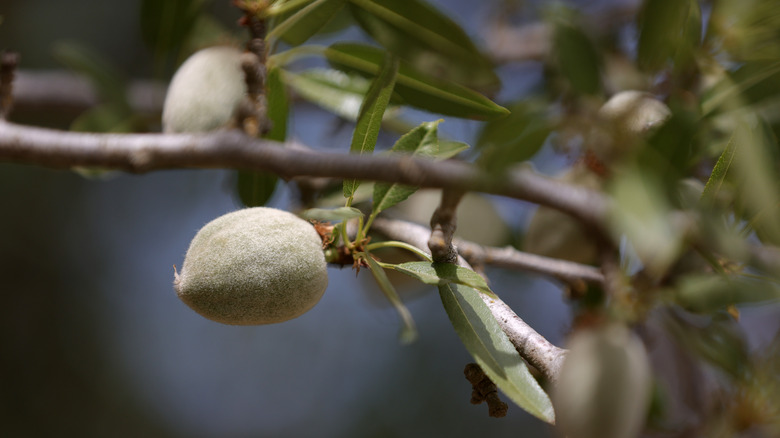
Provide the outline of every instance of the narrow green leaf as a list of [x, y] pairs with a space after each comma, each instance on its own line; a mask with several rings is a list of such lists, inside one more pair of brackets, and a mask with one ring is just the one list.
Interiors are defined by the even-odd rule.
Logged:
[[638, 43], [638, 53], [637, 58], [640, 65], [644, 68], [652, 70], [660, 69], [674, 56], [676, 51], [686, 45], [683, 39], [689, 14], [693, 13], [691, 0], [648, 0], [643, 3], [643, 8], [639, 17], [639, 25], [640, 31]]
[[422, 261], [408, 262], [392, 266], [393, 269], [410, 276], [426, 284], [436, 285], [457, 284], [471, 287], [477, 289], [490, 296], [495, 297], [495, 295], [481, 276], [475, 272], [463, 267], [448, 263], [433, 263]]
[[346, 0], [316, 0], [303, 7], [276, 25], [267, 35], [267, 39], [282, 38], [291, 45], [296, 46], [301, 44], [307, 40], [315, 34], [333, 18], [345, 4]]
[[429, 4], [421, 0], [396, 0], [392, 1], [372, 0], [352, 0], [350, 9], [358, 24], [380, 44], [406, 61], [419, 71], [489, 93], [497, 91], [500, 85], [500, 81], [494, 72], [492, 62], [479, 51], [469, 37], [456, 23]]
[[338, 70], [319, 68], [306, 71], [299, 74], [286, 71], [284, 75], [285, 82], [300, 96], [332, 112], [345, 119], [353, 121], [357, 120], [362, 102], [370, 86], [370, 81], [361, 76], [351, 75]]
[[552, 404], [548, 396], [530, 373], [527, 367], [506, 335], [502, 330], [477, 290], [466, 286], [455, 284], [446, 284], [438, 286], [443, 305], [455, 330], [466, 348], [490, 379], [513, 401], [520, 407], [543, 421], [554, 424], [555, 416]]
[[[282, 69], [275, 67], [268, 69], [266, 93], [267, 117], [271, 125], [271, 130], [263, 137], [272, 140], [282, 142], [286, 139], [289, 111], [289, 104], [286, 89], [282, 80]], [[263, 206], [270, 200], [277, 186], [278, 178], [275, 174], [264, 172], [258, 172], [239, 170], [237, 174], [237, 192], [241, 203], [247, 207]]]
[[341, 207], [339, 208], [331, 209], [313, 208], [304, 211], [301, 215], [304, 219], [324, 221], [338, 222], [355, 218], [362, 217], [363, 213], [359, 210], [353, 207]]
[[[389, 102], [396, 82], [399, 64], [398, 58], [387, 54], [378, 75], [372, 83], [363, 102], [354, 132], [350, 149], [352, 154], [369, 154], [373, 152], [381, 128], [382, 118]], [[344, 198], [351, 198], [360, 184], [357, 180], [344, 180], [343, 188]]]
[[[451, 82], [435, 78], [415, 70], [406, 63], [401, 62], [399, 69], [397, 82], [395, 90], [404, 103], [432, 112], [459, 117], [478, 119], [486, 119], [509, 114], [508, 110], [498, 105], [479, 93]], [[361, 44], [347, 43], [337, 43], [332, 45], [325, 50], [325, 56], [333, 67], [350, 72], [356, 71], [364, 75], [376, 75], [379, 70], [384, 55], [381, 49]]]
[[91, 49], [75, 42], [59, 42], [53, 48], [55, 58], [68, 68], [87, 77], [97, 90], [101, 100], [112, 105], [125, 107], [130, 113], [130, 108], [127, 102], [125, 78], [121, 71], [109, 63], [103, 56]]
[[714, 202], [725, 182], [730, 168], [734, 161], [735, 153], [735, 143], [732, 137], [727, 146], [717, 161], [701, 195], [701, 200], [707, 204]]
[[152, 49], [158, 57], [173, 53], [181, 48], [191, 33], [194, 26], [203, 10], [204, 0], [168, 0], [164, 1], [152, 0], [143, 0], [141, 4], [140, 18], [141, 36], [145, 44]]
[[581, 28], [572, 23], [561, 20], [557, 21], [553, 41], [553, 51], [555, 55], [559, 71], [575, 91], [582, 94], [595, 94], [601, 91], [601, 57], [595, 45]]
[[512, 104], [509, 108], [511, 113], [506, 116], [488, 121], [483, 127], [477, 140], [476, 146], [481, 152], [479, 163], [484, 169], [493, 172], [500, 172], [515, 163], [530, 159], [540, 150], [555, 127], [549, 118], [541, 109], [545, 107], [532, 99]]
[[369, 253], [362, 253], [365, 259], [368, 263], [370, 269], [380, 288], [390, 303], [394, 306], [402, 320], [403, 326], [399, 338], [403, 344], [408, 344], [414, 342], [418, 336], [414, 321], [409, 311], [400, 298], [400, 297], [381, 266], [377, 263]]
[[460, 153], [470, 148], [468, 144], [463, 142], [451, 140], [447, 140], [439, 139], [439, 151], [436, 156], [437, 159], [445, 160], [454, 157]]
[[[433, 157], [437, 155], [438, 151], [438, 125], [442, 120], [432, 122], [425, 122], [408, 132], [399, 139], [392, 148], [391, 152], [427, 157]], [[394, 183], [376, 183], [374, 187], [372, 216], [401, 202], [406, 199], [418, 189], [416, 187]]]

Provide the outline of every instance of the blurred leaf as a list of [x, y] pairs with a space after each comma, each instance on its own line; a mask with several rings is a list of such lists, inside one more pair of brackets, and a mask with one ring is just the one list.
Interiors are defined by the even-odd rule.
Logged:
[[[638, 62], [641, 67], [651, 70], [657, 70], [663, 67], [675, 54], [680, 49], [686, 47], [685, 36], [693, 33], [693, 29], [698, 10], [697, 0], [646, 0], [643, 5], [639, 20]], [[689, 18], [694, 21], [689, 26]]]
[[572, 23], [560, 19], [556, 21], [553, 42], [553, 52], [556, 58], [556, 63], [560, 72], [576, 92], [582, 94], [596, 94], [602, 90], [601, 80], [602, 60], [597, 48], [584, 31]]
[[693, 110], [685, 107], [674, 101], [670, 103], [672, 114], [666, 121], [651, 134], [645, 147], [640, 150], [637, 160], [645, 169], [651, 170], [662, 178], [663, 186], [667, 189], [676, 184], [679, 179], [683, 178], [694, 163], [692, 159], [695, 155], [696, 145], [695, 141], [700, 122], [700, 115]]
[[[361, 106], [351, 145], [350, 152], [359, 154], [372, 153], [375, 147], [379, 132], [381, 128], [382, 118], [388, 104], [396, 82], [399, 61], [395, 56], [387, 54], [378, 75], [372, 83]], [[360, 184], [358, 180], [344, 180], [343, 187], [344, 197], [351, 199]]]
[[515, 163], [529, 159], [539, 151], [554, 128], [553, 124], [542, 110], [544, 106], [534, 101], [525, 101], [513, 104], [510, 108], [511, 113], [506, 116], [488, 121], [483, 127], [477, 140], [477, 147], [481, 153], [479, 164], [490, 171], [501, 171]]
[[[282, 142], [286, 140], [289, 111], [289, 104], [285, 86], [281, 78], [282, 70], [272, 66], [267, 72], [266, 99], [267, 117], [272, 129], [263, 137], [272, 140]], [[239, 170], [237, 174], [237, 189], [240, 201], [244, 206], [249, 207], [263, 206], [270, 200], [277, 186], [278, 178], [274, 173]]]
[[708, 274], [700, 274], [683, 277], [676, 283], [676, 293], [675, 297], [678, 304], [684, 308], [696, 312], [707, 312], [724, 311], [728, 306], [752, 304], [763, 302], [780, 300], [780, 286], [770, 279], [756, 278], [737, 276], [728, 276]]
[[108, 133], [129, 133], [136, 132], [138, 127], [138, 121], [125, 107], [108, 104], [103, 104], [90, 109], [79, 115], [72, 123], [70, 127], [70, 131], [83, 132]]
[[315, 0], [310, 2], [290, 15], [277, 22], [267, 36], [267, 39], [281, 38], [288, 43], [294, 46], [300, 45], [314, 35], [338, 13], [344, 5], [347, 0]]
[[68, 68], [88, 78], [95, 88], [101, 100], [114, 106], [127, 108], [128, 114], [130, 110], [126, 94], [126, 85], [124, 75], [96, 52], [77, 43], [61, 42], [54, 45], [54, 55], [57, 60]]
[[273, 174], [262, 172], [258, 172], [239, 170], [237, 173], [237, 190], [241, 204], [247, 207], [253, 207], [264, 206], [271, 198], [275, 190], [278, 178]]
[[748, 350], [744, 337], [738, 325], [731, 316], [721, 314], [713, 316], [709, 322], [700, 323], [692, 318], [685, 318], [681, 315], [672, 313], [666, 320], [665, 326], [670, 333], [671, 337], [687, 349], [736, 378], [744, 377], [748, 363]]
[[455, 330], [466, 348], [485, 373], [498, 387], [505, 394], [520, 407], [545, 422], [555, 423], [555, 415], [552, 404], [548, 396], [530, 373], [525, 363], [513, 345], [498, 324], [489, 309], [480, 296], [481, 292], [466, 286], [451, 283], [438, 286], [443, 305]]
[[740, 62], [760, 60], [777, 60], [780, 56], [780, 11], [776, 0], [744, 0], [740, 1], [724, 0], [713, 1], [708, 32], [716, 36], [722, 46], [735, 61]]
[[466, 143], [458, 141], [439, 139], [439, 151], [437, 154], [437, 158], [443, 160], [448, 159], [454, 157], [460, 153], [470, 148], [470, 146]]
[[736, 209], [738, 214], [747, 219], [759, 238], [764, 242], [780, 245], [780, 221], [778, 217], [780, 201], [780, 189], [777, 184], [780, 179], [777, 167], [778, 142], [763, 120], [754, 114], [745, 113], [734, 117], [733, 139], [735, 152], [734, 170], [735, 184], [738, 188]]
[[312, 69], [299, 74], [285, 71], [284, 78], [285, 82], [291, 86], [298, 95], [348, 120], [357, 120], [361, 104], [370, 86], [370, 81], [360, 76], [347, 74], [341, 71], [329, 69]]
[[377, 263], [369, 253], [359, 253], [368, 262], [370, 270], [374, 276], [380, 288], [388, 300], [395, 308], [401, 318], [403, 323], [403, 327], [400, 336], [401, 344], [409, 344], [415, 341], [418, 336], [414, 321], [409, 311], [400, 298], [400, 297], [381, 266]]
[[[438, 152], [438, 125], [442, 120], [432, 122], [425, 122], [402, 136], [394, 145], [390, 152], [408, 154], [413, 156], [434, 157]], [[372, 216], [405, 200], [419, 188], [416, 187], [395, 183], [387, 183], [379, 182], [374, 184], [373, 205]]]
[[305, 210], [301, 215], [304, 219], [335, 222], [339, 222], [364, 216], [361, 211], [353, 207], [339, 207], [341, 208], [330, 209], [314, 208]]
[[142, 0], [140, 16], [141, 35], [144, 42], [158, 57], [173, 53], [181, 48], [189, 36], [203, 9], [206, 0]]
[[659, 176], [650, 169], [634, 167], [626, 170], [612, 182], [611, 191], [615, 201], [612, 216], [616, 241], [624, 234], [649, 273], [657, 278], [662, 278], [678, 255], [682, 245], [683, 231], [670, 221], [671, 208], [663, 189], [664, 185]]
[[351, 0], [351, 11], [360, 26], [380, 44], [410, 64], [416, 70], [437, 78], [449, 80], [491, 94], [499, 89], [500, 81], [494, 72], [492, 62], [482, 54], [459, 26], [432, 6], [421, 0]]
[[728, 73], [710, 89], [705, 92], [702, 98], [702, 112], [707, 115], [717, 112], [739, 108], [748, 105], [760, 105], [768, 100], [780, 97], [780, 61], [772, 60], [770, 61], [753, 61], [745, 63], [738, 68]]
[[393, 266], [393, 269], [410, 276], [426, 284], [437, 285], [458, 284], [474, 288], [494, 298], [495, 295], [481, 276], [474, 271], [449, 263], [433, 263], [420, 261], [418, 262], [407, 262]]
[[[436, 113], [466, 118], [483, 119], [506, 115], [508, 111], [480, 94], [451, 82], [440, 80], [416, 71], [401, 61], [395, 91], [407, 104]], [[365, 75], [375, 75], [379, 70], [383, 56], [382, 50], [366, 45], [350, 43], [338, 43], [332, 45], [325, 50], [325, 55], [329, 62], [336, 68], [350, 72], [355, 71]]]

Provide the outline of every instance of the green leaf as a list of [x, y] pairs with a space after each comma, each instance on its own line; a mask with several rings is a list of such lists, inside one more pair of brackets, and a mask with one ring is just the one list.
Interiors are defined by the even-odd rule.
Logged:
[[644, 2], [642, 11], [639, 17], [639, 25], [640, 31], [638, 45], [638, 62], [641, 67], [651, 70], [661, 69], [670, 59], [674, 57], [676, 52], [686, 46], [686, 42], [683, 37], [686, 33], [689, 16], [695, 15], [694, 7], [698, 7], [697, 2], [690, 0], [648, 0]]
[[442, 302], [452, 324], [464, 345], [490, 379], [514, 402], [529, 413], [546, 422], [553, 424], [556, 420], [552, 404], [548, 396], [530, 373], [527, 367], [515, 348], [496, 321], [489, 309], [480, 296], [480, 292], [470, 287], [454, 284], [439, 285], [439, 290]]
[[241, 204], [247, 207], [254, 207], [263, 206], [271, 199], [276, 187], [278, 178], [273, 174], [262, 172], [258, 172], [239, 170], [237, 173], [237, 191]]
[[426, 284], [436, 285], [457, 284], [471, 287], [477, 289], [490, 296], [495, 297], [495, 295], [481, 276], [475, 272], [465, 268], [449, 263], [433, 263], [422, 261], [408, 262], [392, 266], [393, 269], [410, 276]]
[[703, 192], [701, 196], [701, 201], [708, 204], [713, 203], [717, 198], [725, 182], [730, 169], [734, 161], [735, 153], [735, 143], [733, 137], [728, 144], [716, 163], [706, 184]]
[[152, 48], [157, 57], [173, 53], [181, 48], [189, 36], [203, 9], [204, 0], [168, 0], [164, 1], [154, 0], [143, 0], [141, 5], [140, 20], [142, 38], [147, 46]]
[[445, 160], [454, 157], [460, 153], [470, 148], [468, 144], [463, 142], [451, 140], [447, 140], [439, 139], [439, 151], [437, 154], [437, 159]]
[[291, 15], [279, 21], [267, 35], [267, 39], [281, 38], [288, 43], [294, 46], [300, 45], [311, 37], [324, 27], [341, 9], [344, 5], [346, 0], [315, 0], [295, 12]]
[[348, 120], [355, 121], [358, 117], [361, 104], [370, 86], [370, 81], [361, 76], [351, 75], [338, 70], [319, 68], [306, 71], [299, 74], [286, 71], [284, 75], [285, 82], [295, 90], [296, 94]]
[[53, 49], [55, 58], [68, 68], [82, 75], [86, 76], [95, 87], [102, 101], [126, 108], [129, 114], [130, 110], [126, 95], [126, 85], [124, 76], [121, 71], [117, 69], [98, 53], [78, 43], [62, 42], [56, 44]]
[[[432, 122], [425, 122], [410, 131], [401, 137], [391, 149], [391, 152], [407, 154], [415, 156], [432, 157], [436, 156], [438, 152], [438, 125], [442, 120]], [[374, 187], [372, 216], [405, 200], [419, 188], [416, 187], [395, 183], [376, 183]]]
[[330, 209], [314, 208], [305, 210], [301, 215], [304, 219], [326, 221], [338, 222], [355, 218], [362, 217], [363, 213], [359, 210], [353, 207], [339, 207], [341, 208]]
[[[389, 102], [394, 88], [397, 76], [399, 63], [398, 59], [388, 53], [378, 74], [372, 84], [363, 102], [354, 132], [350, 149], [351, 154], [371, 154], [375, 147], [379, 132], [381, 128], [382, 118]], [[353, 179], [344, 181], [343, 187], [344, 197], [351, 199], [361, 182]]]
[[[431, 112], [459, 117], [478, 119], [487, 119], [508, 114], [508, 110], [496, 104], [481, 94], [451, 82], [435, 78], [415, 70], [406, 63], [401, 62], [399, 69], [395, 91], [405, 103]], [[364, 75], [375, 75], [379, 70], [384, 55], [382, 50], [366, 45], [350, 43], [337, 43], [332, 45], [325, 50], [325, 56], [333, 67], [350, 72], [358, 72]]]
[[[267, 111], [266, 115], [271, 125], [271, 130], [263, 137], [272, 140], [282, 142], [286, 140], [289, 109], [288, 97], [282, 78], [282, 69], [273, 67], [268, 70], [266, 87], [267, 91], [266, 99]], [[263, 206], [270, 200], [277, 186], [278, 178], [275, 174], [264, 172], [258, 172], [239, 170], [237, 174], [237, 190], [241, 203], [247, 207]]]
[[367, 33], [388, 50], [402, 58], [419, 71], [489, 93], [497, 91], [500, 85], [500, 81], [494, 72], [492, 62], [479, 51], [471, 40], [459, 26], [432, 6], [422, 0], [352, 0], [350, 9], [358, 23]]
[[394, 306], [402, 320], [403, 326], [399, 337], [403, 345], [414, 342], [418, 336], [414, 321], [409, 311], [400, 298], [397, 292], [388, 278], [382, 267], [377, 263], [369, 253], [358, 253], [368, 262], [370, 270], [374, 276], [380, 288], [390, 303]]
[[595, 94], [601, 91], [601, 57], [595, 45], [581, 29], [572, 23], [557, 19], [553, 41], [553, 50], [559, 71], [577, 93], [584, 94]]
[[515, 103], [510, 107], [511, 113], [504, 117], [488, 121], [481, 130], [476, 146], [481, 152], [479, 162], [482, 167], [490, 171], [500, 172], [515, 163], [530, 159], [539, 151], [554, 128], [554, 125], [540, 108], [545, 108], [534, 100]]
[[707, 313], [725, 310], [728, 305], [746, 305], [780, 300], [780, 288], [776, 282], [766, 278], [755, 279], [750, 277], [717, 275], [711, 274], [696, 274], [683, 277], [675, 285], [676, 293], [675, 297], [677, 304], [690, 311]]

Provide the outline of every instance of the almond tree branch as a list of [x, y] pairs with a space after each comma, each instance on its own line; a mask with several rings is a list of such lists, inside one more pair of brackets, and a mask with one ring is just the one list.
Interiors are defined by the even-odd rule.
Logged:
[[[567, 351], [552, 344], [525, 322], [505, 303], [501, 300], [481, 294], [482, 298], [499, 324], [519, 353], [525, 360], [541, 372], [550, 382], [555, 382], [559, 376]], [[415, 246], [426, 252], [427, 242], [431, 233], [428, 228], [409, 222], [377, 218], [372, 228], [392, 239], [402, 241]], [[461, 257], [458, 264], [467, 264]]]
[[438, 162], [406, 156], [364, 156], [280, 147], [281, 143], [249, 137], [237, 131], [220, 131], [204, 134], [100, 134], [71, 132], [24, 126], [0, 120], [0, 161], [22, 163], [59, 168], [81, 166], [120, 170], [137, 173], [176, 168], [232, 168], [271, 172], [288, 179], [297, 176], [352, 178], [366, 180], [394, 182], [416, 186], [493, 193], [544, 205], [570, 214], [596, 230], [603, 230], [609, 203], [608, 199], [600, 193], [549, 179], [529, 169], [519, 169], [502, 176], [489, 175], [471, 164], [452, 160]]

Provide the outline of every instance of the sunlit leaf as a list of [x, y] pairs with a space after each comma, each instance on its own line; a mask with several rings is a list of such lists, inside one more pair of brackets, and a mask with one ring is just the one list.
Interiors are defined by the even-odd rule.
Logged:
[[470, 145], [466, 143], [458, 141], [439, 139], [439, 151], [437, 154], [437, 158], [442, 160], [447, 159], [454, 157], [460, 153], [470, 148]]
[[366, 32], [387, 49], [405, 60], [417, 70], [436, 77], [449, 80], [488, 93], [496, 92], [500, 83], [490, 60], [481, 53], [462, 29], [457, 24], [430, 5], [421, 0], [351, 0], [351, 9], [357, 21]]
[[299, 74], [286, 71], [284, 75], [285, 82], [291, 86], [299, 96], [316, 104], [348, 120], [356, 121], [363, 100], [370, 86], [370, 81], [361, 76], [348, 74], [341, 71], [329, 69], [312, 69]]
[[419, 262], [408, 262], [392, 266], [393, 269], [410, 276], [426, 284], [437, 285], [458, 284], [475, 288], [488, 295], [495, 296], [483, 278], [478, 274], [468, 269], [449, 263], [433, 263], [421, 261]]
[[380, 288], [388, 300], [395, 308], [402, 320], [403, 326], [399, 338], [403, 344], [408, 344], [415, 341], [418, 336], [414, 321], [409, 311], [400, 298], [400, 297], [381, 266], [375, 261], [371, 255], [367, 253], [363, 253], [364, 258], [368, 263], [370, 269]]
[[[507, 110], [478, 93], [454, 83], [434, 78], [414, 70], [402, 61], [399, 68], [397, 83], [395, 90], [406, 104], [436, 113], [466, 118], [485, 119], [509, 114]], [[374, 75], [378, 72], [384, 56], [382, 50], [366, 45], [350, 43], [337, 43], [325, 49], [325, 56], [334, 67], [347, 71], [354, 71], [369, 76]]]
[[701, 199], [705, 204], [711, 204], [718, 196], [726, 181], [726, 178], [734, 161], [735, 153], [735, 144], [732, 138], [716, 163], [704, 188]]
[[336, 222], [362, 217], [363, 213], [359, 210], [353, 207], [339, 207], [341, 208], [330, 209], [316, 208], [308, 209], [301, 213], [302, 218], [313, 220]]
[[498, 324], [487, 306], [483, 301], [478, 290], [458, 284], [449, 283], [438, 286], [442, 302], [452, 324], [464, 345], [489, 378], [517, 405], [538, 418], [549, 423], [555, 423], [555, 414], [549, 397], [530, 373], [527, 367], [515, 348]]
[[[442, 120], [434, 122], [425, 122], [407, 133], [400, 138], [391, 149], [391, 152], [426, 157], [433, 157], [437, 155], [438, 151], [438, 125]], [[374, 184], [373, 205], [372, 215], [375, 215], [384, 210], [405, 200], [418, 189], [416, 187], [395, 183], [381, 183]]]
[[[362, 104], [349, 151], [354, 154], [369, 154], [373, 152], [381, 128], [382, 118], [389, 102], [395, 85], [398, 71], [398, 58], [388, 54], [385, 58], [381, 69], [370, 87]], [[351, 199], [361, 182], [353, 179], [344, 180], [343, 187], [344, 197]]]
[[345, 4], [346, 0], [316, 0], [310, 2], [290, 15], [279, 21], [268, 34], [267, 39], [282, 38], [291, 45], [296, 46], [301, 44], [315, 34], [333, 18]]

